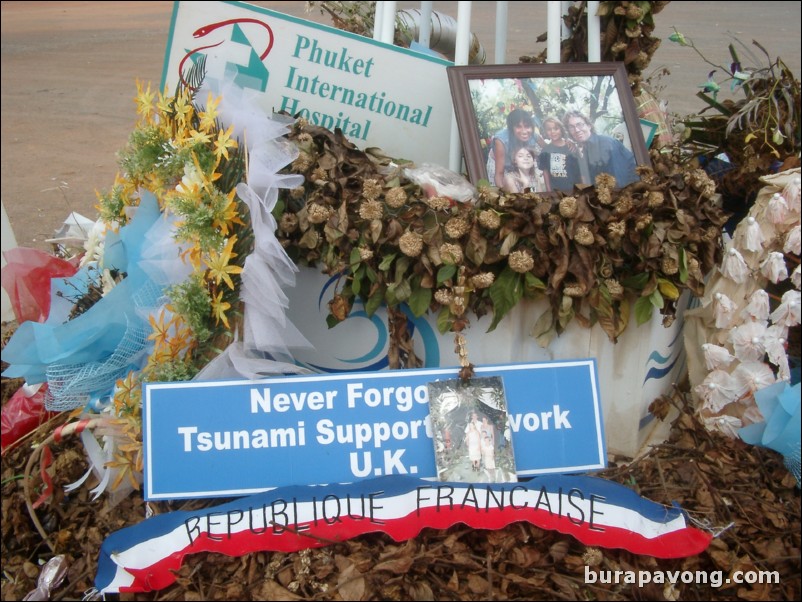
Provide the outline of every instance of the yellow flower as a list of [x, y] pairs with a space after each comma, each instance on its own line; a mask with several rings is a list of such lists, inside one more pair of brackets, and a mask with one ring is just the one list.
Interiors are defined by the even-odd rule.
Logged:
[[181, 94], [175, 99], [174, 110], [176, 120], [180, 123], [185, 124], [189, 122], [194, 112], [193, 106], [191, 100], [187, 94]]
[[227, 329], [230, 328], [228, 320], [225, 312], [231, 307], [230, 303], [226, 302], [222, 300], [223, 291], [220, 291], [216, 297], [212, 301], [213, 316], [214, 314], [217, 325], [221, 320]]
[[170, 334], [170, 329], [174, 322], [174, 318], [171, 318], [165, 323], [166, 312], [162, 310], [159, 314], [158, 321], [151, 314], [148, 318], [150, 324], [153, 330], [153, 332], [148, 336], [148, 340], [153, 340], [156, 347], [157, 348], [167, 345]]
[[218, 106], [221, 100], [221, 97], [214, 98], [211, 92], [210, 92], [207, 99], [206, 110], [198, 113], [200, 120], [199, 127], [203, 132], [208, 132], [214, 129], [217, 116]]
[[154, 109], [153, 105], [155, 97], [155, 93], [151, 91], [150, 83], [148, 83], [147, 89], [143, 90], [141, 81], [137, 80], [136, 82], [137, 90], [137, 95], [135, 99], [137, 106], [137, 113], [145, 120], [149, 121]]
[[218, 133], [218, 137], [214, 144], [215, 148], [215, 155], [219, 163], [222, 156], [229, 160], [228, 148], [237, 148], [238, 144], [236, 140], [231, 140], [231, 135], [233, 132], [233, 125], [224, 131], [220, 130]]
[[193, 144], [201, 144], [205, 145], [211, 142], [211, 135], [201, 128], [202, 132], [194, 129], [190, 133], [189, 138]]
[[127, 374], [125, 378], [117, 380], [116, 387], [113, 397], [115, 409], [118, 416], [125, 415], [137, 414], [139, 410], [141, 398], [141, 388], [137, 372], [132, 371]]
[[161, 117], [163, 117], [162, 123], [165, 123], [166, 118], [169, 118], [173, 113], [173, 97], [169, 96], [167, 87], [166, 86], [164, 92], [159, 94], [157, 105], [157, 108], [159, 112]]
[[245, 226], [244, 222], [240, 219], [238, 207], [235, 201], [236, 189], [232, 189], [225, 197], [225, 201], [213, 222], [213, 226], [219, 230], [222, 235], [227, 236], [230, 230], [230, 225], [235, 224]]
[[215, 284], [220, 284], [221, 280], [225, 281], [228, 286], [233, 290], [235, 288], [230, 276], [230, 274], [238, 274], [242, 272], [243, 268], [239, 266], [229, 264], [231, 258], [238, 254], [233, 253], [233, 246], [236, 241], [237, 236], [229, 238], [222, 252], [210, 251], [208, 259], [204, 258], [204, 262], [209, 268], [209, 274], [207, 279], [214, 278]]

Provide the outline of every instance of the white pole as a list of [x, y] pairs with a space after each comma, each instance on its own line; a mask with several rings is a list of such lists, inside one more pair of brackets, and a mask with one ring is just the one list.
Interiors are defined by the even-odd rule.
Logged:
[[506, 58], [507, 37], [508, 21], [508, 0], [497, 1], [496, 14], [496, 28], [495, 33], [496, 37], [495, 48], [495, 55], [494, 60], [495, 64], [506, 64]]
[[374, 21], [374, 26], [373, 39], [377, 41], [381, 39], [381, 35], [382, 29], [384, 8], [385, 2], [382, 0], [376, 2], [375, 8]]
[[587, 4], [588, 36], [588, 62], [600, 62], [601, 58], [600, 27], [600, 19], [598, 15], [599, 2], [589, 0]]
[[396, 9], [397, 1], [384, 1], [385, 7], [383, 13], [383, 21], [382, 32], [380, 40], [385, 43], [392, 44], [394, 43]]
[[421, 4], [421, 14], [419, 28], [419, 37], [418, 41], [424, 48], [430, 48], [431, 44], [431, 21], [433, 9], [433, 1], [423, 1]]
[[[458, 6], [457, 21], [458, 25], [455, 46], [455, 65], [459, 66], [468, 64], [470, 38], [471, 1], [459, 1]], [[450, 147], [449, 166], [452, 171], [461, 173], [462, 153], [455, 113], [452, 110], [452, 117]]]
[[561, 0], [549, 0], [547, 6], [547, 63], [560, 63], [561, 23]]

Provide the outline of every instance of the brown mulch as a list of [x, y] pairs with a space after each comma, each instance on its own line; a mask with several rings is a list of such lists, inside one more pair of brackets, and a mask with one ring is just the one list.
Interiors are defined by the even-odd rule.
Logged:
[[[698, 523], [717, 535], [704, 553], [685, 559], [663, 560], [622, 551], [588, 547], [569, 536], [520, 522], [499, 530], [472, 529], [460, 524], [446, 530], [425, 529], [414, 539], [400, 543], [379, 532], [327, 547], [295, 553], [260, 552], [237, 558], [207, 552], [188, 556], [175, 584], [156, 593], [108, 595], [111, 600], [684, 600], [799, 600], [802, 589], [800, 579], [800, 491], [778, 453], [707, 432], [690, 411], [687, 392], [678, 388], [671, 397], [659, 401], [679, 408], [669, 440], [652, 448], [647, 455], [631, 463], [613, 461], [610, 468], [596, 475], [627, 485], [646, 498], [664, 504], [678, 503]], [[144, 520], [145, 504], [140, 495], [131, 495], [112, 508], [106, 498], [91, 502], [88, 484], [68, 496], [62, 487], [79, 478], [87, 468], [81, 443], [74, 436], [53, 447], [55, 495], [35, 512], [48, 541], [44, 540], [28, 511], [23, 481], [31, 445], [46, 438], [67, 416], [60, 416], [2, 455], [2, 600], [20, 600], [35, 587], [41, 566], [56, 553], [65, 555], [69, 566], [65, 581], [52, 592], [51, 600], [79, 600], [92, 588], [100, 544], [109, 533]], [[729, 584], [717, 589], [710, 584], [651, 585], [584, 583], [585, 565], [604, 570], [720, 571], [725, 579], [737, 571], [774, 571], [775, 583]], [[223, 499], [151, 504], [158, 512], [218, 505]], [[19, 381], [2, 379], [3, 405], [19, 386]], [[41, 484], [37, 469], [31, 477], [32, 492]]]

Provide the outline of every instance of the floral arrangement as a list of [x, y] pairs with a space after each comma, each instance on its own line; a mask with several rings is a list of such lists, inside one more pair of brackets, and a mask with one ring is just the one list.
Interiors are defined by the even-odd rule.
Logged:
[[[221, 96], [183, 84], [173, 96], [155, 93], [138, 82], [136, 101], [139, 120], [119, 158], [125, 175], [119, 175], [110, 191], [99, 195], [99, 218], [88, 240], [78, 274], [57, 284], [49, 318], [43, 323], [23, 322], [3, 351], [10, 366], [5, 375], [48, 384], [47, 408], [56, 410], [77, 409], [84, 419], [56, 432], [50, 440], [90, 427], [103, 436], [103, 444], [88, 442], [88, 430], [82, 434], [92, 465], [83, 482], [94, 470], [101, 482], [94, 491], [137, 489], [142, 478], [141, 383], [148, 381], [190, 380], [225, 352], [238, 340], [261, 352], [278, 352], [286, 347], [275, 333], [283, 314], [274, 307], [282, 303], [279, 297], [260, 299], [249, 323], [242, 318], [254, 287], [265, 293], [279, 288], [277, 281], [291, 282], [294, 268], [289, 261], [281, 262], [281, 249], [273, 236], [270, 197], [282, 183], [274, 173], [293, 159], [293, 151], [276, 143], [288, 126], [254, 111], [239, 89], [229, 88], [225, 111]], [[219, 124], [235, 114], [249, 116], [243, 119], [258, 140], [248, 147], [251, 169], [246, 169], [246, 147], [237, 140], [245, 130]], [[47, 458], [46, 443], [30, 456]], [[201, 85], [197, 73], [187, 79]]]
[[[743, 427], [762, 423], [771, 417], [764, 414], [768, 405], [760, 407], [755, 399], [778, 382], [795, 383], [798, 390], [800, 316], [802, 301], [800, 297], [800, 173], [797, 169], [764, 178], [765, 186], [746, 218], [739, 223], [720, 266], [709, 282], [700, 308], [686, 312], [686, 348], [700, 348], [702, 357], [698, 363], [691, 361], [690, 377], [694, 395], [699, 401], [698, 413], [707, 427], [735, 437]], [[798, 457], [795, 475], [799, 481]], [[799, 440], [797, 428], [796, 444], [798, 453]]]

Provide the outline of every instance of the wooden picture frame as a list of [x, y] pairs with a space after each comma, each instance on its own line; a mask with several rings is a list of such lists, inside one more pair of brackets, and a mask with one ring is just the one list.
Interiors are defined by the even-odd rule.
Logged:
[[[578, 183], [594, 185], [597, 173], [608, 173], [616, 178], [616, 189], [639, 179], [634, 166], [650, 164], [642, 129], [623, 63], [601, 63], [531, 64], [447, 67], [447, 71], [465, 163], [470, 181], [475, 184], [485, 180], [509, 192], [571, 192]], [[538, 169], [523, 169], [528, 161], [522, 151], [513, 166], [511, 155], [520, 151], [522, 146], [528, 147]], [[506, 160], [502, 170], [496, 158], [502, 156]], [[530, 119], [532, 123], [532, 137], [526, 138]], [[567, 144], [557, 148], [560, 134]], [[546, 127], [555, 134], [554, 140], [546, 134]], [[562, 135], [558, 131], [557, 122], [562, 125]]]

